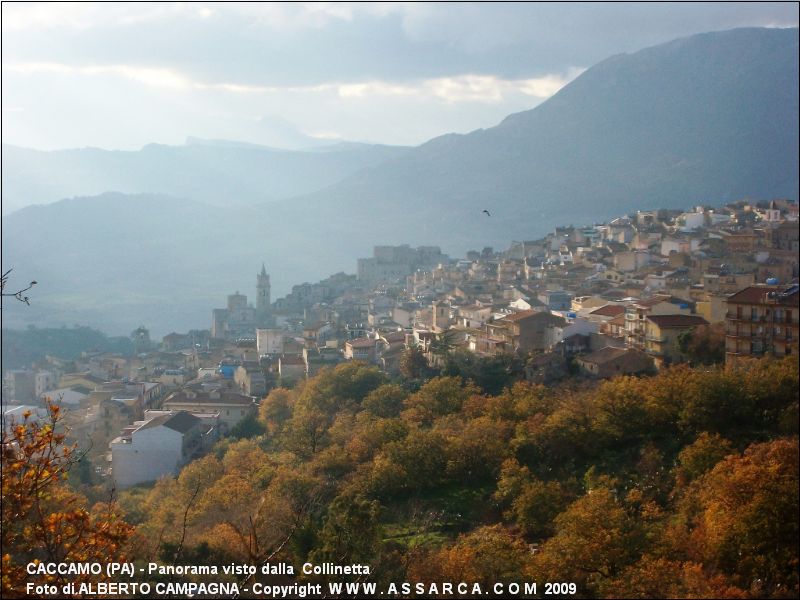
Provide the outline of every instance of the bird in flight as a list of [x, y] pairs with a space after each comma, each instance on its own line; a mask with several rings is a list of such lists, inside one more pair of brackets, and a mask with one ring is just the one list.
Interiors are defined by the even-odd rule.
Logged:
[[487, 216], [491, 216], [490, 212], [487, 210], [485, 209], [481, 212], [484, 212]]

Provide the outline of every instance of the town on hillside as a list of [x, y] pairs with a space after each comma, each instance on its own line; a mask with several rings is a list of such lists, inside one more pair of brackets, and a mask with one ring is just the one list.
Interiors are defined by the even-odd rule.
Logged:
[[372, 257], [358, 259], [356, 276], [339, 273], [317, 283], [295, 285], [289, 295], [272, 301], [267, 264], [255, 275], [255, 303], [238, 291], [228, 296], [224, 308], [211, 308], [210, 329], [168, 334], [157, 344], [143, 325], [131, 334], [134, 353], [85, 352], [75, 361], [51, 355], [23, 369], [8, 370], [3, 377], [3, 427], [16, 420], [46, 418], [48, 401], [59, 404], [71, 439], [85, 451], [90, 468], [81, 476], [96, 483], [106, 481], [121, 489], [179, 472], [180, 467], [207, 451], [220, 437], [243, 430], [254, 418], [260, 400], [275, 387], [290, 387], [326, 368], [352, 359], [375, 365], [387, 374], [413, 377], [415, 367], [437, 369], [453, 356], [514, 358], [513, 378], [549, 385], [569, 378], [588, 379], [653, 372], [674, 363], [734, 363], [742, 357], [785, 356], [798, 352], [798, 204], [785, 200], [762, 202], [739, 201], [720, 208], [698, 207], [685, 212], [670, 210], [639, 211], [601, 224], [559, 227], [540, 240], [513, 241], [502, 251], [487, 247], [458, 258], [447, 257], [438, 247], [376, 246]]

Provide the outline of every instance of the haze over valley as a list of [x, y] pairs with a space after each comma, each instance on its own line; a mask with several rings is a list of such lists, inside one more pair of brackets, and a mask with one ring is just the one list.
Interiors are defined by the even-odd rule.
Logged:
[[344, 143], [286, 151], [244, 143], [191, 139], [179, 146], [149, 145], [138, 151], [72, 150], [44, 152], [3, 145], [3, 211], [34, 203], [4, 215], [3, 256], [18, 277], [34, 276], [39, 282], [31, 308], [7, 314], [7, 325], [89, 323], [120, 334], [145, 321], [154, 329], [204, 327], [209, 309], [234, 290], [250, 293], [255, 272], [264, 261], [272, 273], [276, 298], [303, 281], [316, 281], [338, 271], [354, 272], [356, 258], [370, 255], [373, 244], [437, 245], [454, 257], [490, 245], [503, 250], [514, 240], [535, 239], [559, 224], [589, 224], [639, 209], [719, 204], [738, 199], [798, 198], [798, 29], [743, 29], [692, 36], [629, 54], [615, 55], [590, 68], [537, 108], [508, 116], [495, 126], [463, 135], [449, 133], [412, 148]]

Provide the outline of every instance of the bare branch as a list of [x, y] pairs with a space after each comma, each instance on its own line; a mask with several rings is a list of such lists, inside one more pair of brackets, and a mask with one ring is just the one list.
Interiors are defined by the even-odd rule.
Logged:
[[28, 286], [15, 292], [6, 292], [5, 290], [10, 274], [13, 269], [10, 269], [1, 275], [0, 282], [0, 295], [3, 297], [13, 297], [29, 306], [30, 304], [30, 298], [23, 294], [37, 284], [35, 280], [30, 282]]

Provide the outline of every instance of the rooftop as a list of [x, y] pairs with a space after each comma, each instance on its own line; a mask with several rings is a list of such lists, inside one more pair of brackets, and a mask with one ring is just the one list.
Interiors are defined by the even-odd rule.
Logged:
[[655, 324], [660, 328], [678, 328], [691, 327], [701, 325], [706, 325], [709, 323], [703, 318], [696, 315], [675, 314], [673, 315], [651, 315], [646, 318]]

